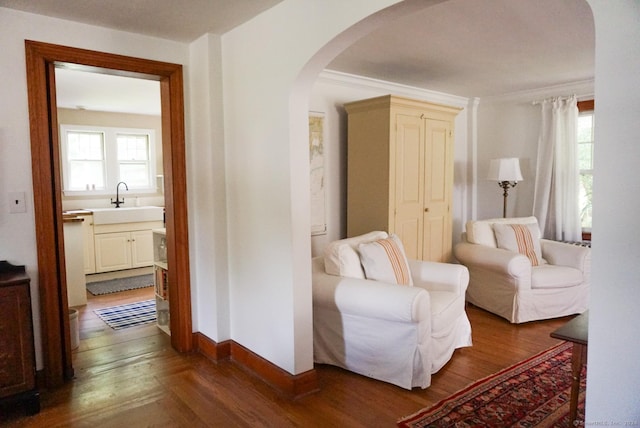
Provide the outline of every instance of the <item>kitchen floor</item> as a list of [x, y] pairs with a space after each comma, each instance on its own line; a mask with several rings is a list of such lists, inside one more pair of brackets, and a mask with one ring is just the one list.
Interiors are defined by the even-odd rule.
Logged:
[[[87, 292], [87, 306], [76, 307], [78, 313], [80, 345], [74, 352], [74, 369], [78, 370], [77, 361], [82, 361], [85, 357], [84, 353], [89, 352], [94, 353], [100, 351], [101, 359], [108, 358], [108, 352], [112, 352], [111, 346], [120, 347], [126, 346], [128, 341], [151, 335], [163, 334], [154, 323], [120, 330], [114, 330], [105, 323], [95, 314], [94, 310], [103, 308], [146, 300], [153, 299], [155, 295], [153, 286], [139, 289], [95, 296]], [[109, 349], [99, 351], [104, 347], [109, 347]]]

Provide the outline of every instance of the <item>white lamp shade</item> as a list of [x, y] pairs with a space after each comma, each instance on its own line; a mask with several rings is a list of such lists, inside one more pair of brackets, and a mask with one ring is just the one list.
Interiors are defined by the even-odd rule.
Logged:
[[493, 159], [490, 161], [489, 172], [486, 179], [501, 182], [505, 181], [514, 182], [518, 182], [523, 180], [520, 168], [519, 158], [501, 158], [499, 159]]

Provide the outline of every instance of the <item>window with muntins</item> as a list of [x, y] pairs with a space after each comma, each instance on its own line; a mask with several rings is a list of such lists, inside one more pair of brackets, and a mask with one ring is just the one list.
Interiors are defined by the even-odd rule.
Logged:
[[134, 190], [139, 193], [155, 192], [155, 131], [150, 129], [138, 129], [67, 125], [60, 125], [63, 184], [63, 191], [68, 195], [95, 195], [112, 193], [120, 181], [126, 182], [130, 190]]
[[594, 101], [578, 102], [579, 115], [578, 120], [578, 157], [580, 173], [580, 190], [579, 199], [581, 219], [582, 231], [590, 233], [592, 225], [592, 194], [593, 182], [594, 146], [595, 142], [594, 133], [595, 120], [594, 111]]
[[144, 189], [149, 188], [151, 184], [150, 169], [150, 163], [149, 134], [117, 134], [117, 157], [119, 168], [119, 180], [125, 182], [133, 189]]
[[104, 133], [97, 131], [89, 131], [71, 130], [66, 133], [66, 161], [63, 167], [66, 173], [67, 178], [67, 185], [64, 190], [76, 191], [89, 190], [103, 190], [105, 187], [105, 178]]

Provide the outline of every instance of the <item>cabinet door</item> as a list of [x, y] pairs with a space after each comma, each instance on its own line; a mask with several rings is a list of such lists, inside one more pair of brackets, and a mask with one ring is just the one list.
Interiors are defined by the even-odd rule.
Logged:
[[433, 261], [448, 262], [451, 256], [452, 238], [451, 202], [453, 179], [453, 151], [452, 126], [450, 122], [440, 120], [426, 119], [425, 164], [424, 226], [423, 237], [423, 259]]
[[94, 242], [94, 236], [93, 215], [88, 215], [83, 216], [84, 220], [82, 223], [83, 233], [84, 262], [84, 274], [92, 274], [96, 272]]
[[127, 269], [131, 267], [131, 253], [130, 232], [120, 232], [116, 233], [95, 234], [95, 248], [96, 272], [105, 272], [117, 270]]
[[131, 232], [131, 267], [135, 268], [139, 267], [152, 266], [154, 261], [153, 244], [153, 234], [151, 230], [143, 230], [141, 231], [135, 231]]
[[424, 172], [424, 120], [417, 116], [396, 114], [396, 131], [394, 153], [395, 159], [391, 159], [392, 176], [394, 180], [391, 197], [395, 208], [391, 233], [399, 235], [408, 258], [415, 259], [422, 259], [423, 213], [425, 191]]
[[26, 391], [35, 388], [35, 375], [33, 341], [33, 336], [31, 322], [30, 303], [28, 291], [29, 283], [0, 287], [0, 338], [0, 398]]

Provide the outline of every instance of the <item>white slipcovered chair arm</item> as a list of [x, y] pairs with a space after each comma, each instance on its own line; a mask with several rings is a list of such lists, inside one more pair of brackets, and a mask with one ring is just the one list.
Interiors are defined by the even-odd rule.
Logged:
[[544, 239], [541, 239], [541, 249], [543, 258], [547, 260], [550, 264], [555, 265], [570, 266], [584, 272], [590, 269], [591, 251], [590, 247], [585, 247], [568, 243]]
[[464, 295], [468, 285], [469, 279], [469, 273], [467, 268], [461, 265], [455, 264], [416, 260], [408, 260], [414, 285], [418, 287], [424, 288], [429, 291], [444, 291], [453, 292], [459, 295]]
[[525, 256], [518, 253], [506, 250], [477, 244], [465, 243], [464, 242], [456, 245], [454, 249], [454, 254], [457, 260], [468, 267], [479, 266], [485, 269], [508, 275], [514, 278], [521, 278], [530, 280], [532, 272], [532, 268], [530, 260]]
[[323, 272], [313, 272], [313, 305], [339, 311], [343, 316], [352, 315], [401, 322], [418, 322], [430, 317], [430, 296], [425, 290], [420, 288], [386, 283], [372, 280], [341, 277], [327, 274]]

